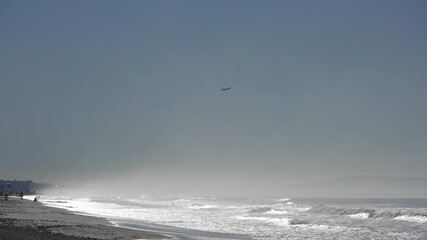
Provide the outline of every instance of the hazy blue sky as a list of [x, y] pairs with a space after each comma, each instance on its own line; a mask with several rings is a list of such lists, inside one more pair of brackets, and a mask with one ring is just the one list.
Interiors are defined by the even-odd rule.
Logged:
[[[323, 180], [338, 177], [365, 175], [427, 177], [427, 1], [139, 1], [2, 1], [0, 8], [0, 177], [66, 182], [72, 180], [87, 181], [109, 177], [128, 176], [136, 181], [157, 183], [160, 188], [185, 188], [220, 189], [225, 186], [254, 191], [272, 191], [292, 182]], [[233, 87], [230, 91], [221, 92], [220, 87]]]

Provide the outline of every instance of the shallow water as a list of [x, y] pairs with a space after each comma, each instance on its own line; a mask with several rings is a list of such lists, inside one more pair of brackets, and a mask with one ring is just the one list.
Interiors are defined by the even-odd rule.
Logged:
[[80, 213], [104, 217], [122, 227], [138, 228], [164, 232], [179, 239], [353, 239], [427, 239], [427, 199], [338, 199], [278, 198], [210, 198], [203, 197], [179, 198], [132, 197], [94, 198], [76, 198], [61, 196], [42, 196], [42, 202], [46, 205], [63, 208]]

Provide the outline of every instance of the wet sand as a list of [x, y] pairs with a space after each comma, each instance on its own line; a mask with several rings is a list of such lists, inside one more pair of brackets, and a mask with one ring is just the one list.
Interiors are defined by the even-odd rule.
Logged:
[[84, 239], [88, 240], [99, 239], [111, 240], [116, 239], [124, 240], [139, 239], [168, 239], [168, 237], [155, 232], [134, 230], [116, 227], [112, 226], [106, 219], [88, 216], [76, 215], [66, 210], [43, 206], [40, 202], [35, 202], [12, 197], [6, 202], [3, 197], [0, 200], [0, 240], [36, 240], [40, 239], [47, 240], [67, 240]]

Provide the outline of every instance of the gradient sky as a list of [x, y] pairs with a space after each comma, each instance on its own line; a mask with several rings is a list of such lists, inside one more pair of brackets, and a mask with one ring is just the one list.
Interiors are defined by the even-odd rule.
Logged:
[[[325, 180], [337, 177], [361, 175], [427, 177], [427, 1], [125, 1], [2, 1], [0, 8], [0, 177], [58, 182], [87, 181], [128, 176], [135, 181], [150, 182], [160, 188], [197, 188], [214, 190], [230, 186], [254, 192], [275, 191], [288, 183]], [[233, 87], [230, 91], [221, 92], [220, 87]]]

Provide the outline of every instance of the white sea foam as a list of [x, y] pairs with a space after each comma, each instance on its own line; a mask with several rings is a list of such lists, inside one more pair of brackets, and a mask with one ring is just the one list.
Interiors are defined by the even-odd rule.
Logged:
[[284, 215], [289, 214], [288, 211], [284, 210], [280, 210], [272, 209], [268, 211], [267, 210], [266, 214], [275, 215]]
[[219, 206], [213, 205], [194, 205], [187, 208], [194, 209], [209, 209], [216, 208]]
[[394, 220], [404, 221], [409, 222], [423, 223], [427, 223], [427, 217], [425, 216], [416, 215], [416, 216], [401, 215], [394, 218]]
[[359, 219], [365, 219], [369, 218], [369, 213], [365, 213], [363, 212], [361, 213], [357, 213], [348, 215], [349, 217]]
[[302, 225], [319, 231], [325, 231], [338, 232], [346, 230], [346, 228], [342, 226], [334, 226], [319, 224], [314, 224], [310, 225]]
[[[392, 232], [402, 240], [423, 239], [423, 236], [427, 236], [427, 231], [422, 228], [413, 228], [414, 223], [427, 224], [427, 209], [417, 208], [379, 208], [356, 205], [352, 207], [348, 205], [303, 205], [294, 200], [294, 204], [289, 205], [276, 199], [266, 200], [250, 200], [246, 201], [203, 198], [192, 198], [178, 199], [145, 197], [140, 199], [139, 195], [132, 198], [121, 197], [123, 199], [111, 198], [75, 198], [42, 196], [41, 202], [47, 205], [68, 209], [75, 212], [104, 217], [113, 221], [146, 224], [151, 223], [189, 229], [218, 232], [245, 234], [256, 240], [269, 239], [273, 240], [286, 239], [333, 239], [338, 236], [344, 240], [361, 240], [367, 237], [378, 240], [388, 240], [392, 236], [382, 234], [386, 232]], [[370, 225], [375, 218], [375, 228], [365, 227]], [[410, 234], [403, 234], [411, 230]]]
[[300, 212], [306, 212], [310, 210], [312, 208], [310, 207], [298, 207], [294, 208], [294, 209]]
[[238, 220], [249, 221], [259, 221], [268, 223], [272, 223], [278, 225], [289, 225], [291, 219], [285, 218], [277, 218], [259, 217], [241, 216], [237, 216], [234, 218]]

